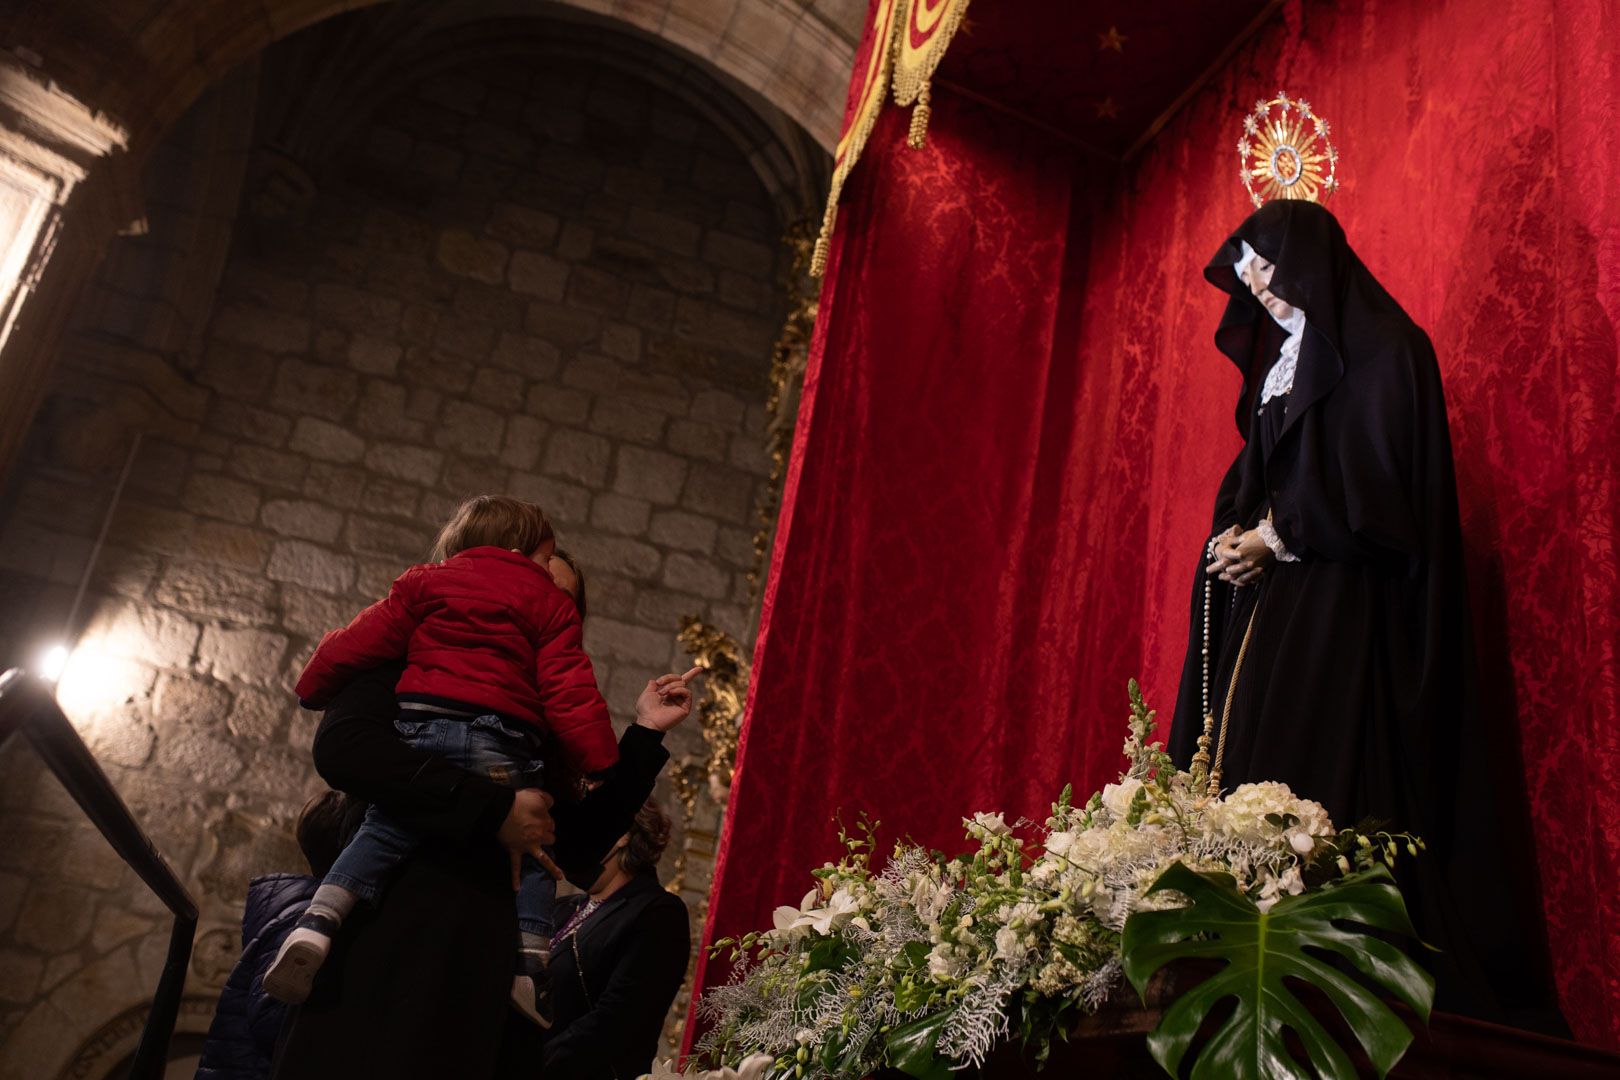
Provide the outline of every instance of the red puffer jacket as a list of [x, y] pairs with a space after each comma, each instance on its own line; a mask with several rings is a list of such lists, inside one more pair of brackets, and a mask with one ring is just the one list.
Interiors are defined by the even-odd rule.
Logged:
[[589, 659], [583, 650], [581, 621], [570, 597], [556, 586], [547, 572], [526, 556], [493, 546], [465, 550], [445, 562], [412, 567], [395, 581], [388, 597], [363, 610], [346, 628], [327, 633], [301, 675], [295, 690], [305, 708], [320, 709], [357, 674], [404, 655], [408, 665], [396, 689], [401, 698], [494, 712], [552, 730], [572, 766], [589, 775], [617, 762], [617, 741]]

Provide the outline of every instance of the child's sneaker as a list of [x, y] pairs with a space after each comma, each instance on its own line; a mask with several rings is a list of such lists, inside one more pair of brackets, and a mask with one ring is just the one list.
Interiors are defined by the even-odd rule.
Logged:
[[305, 916], [284, 941], [272, 963], [266, 971], [262, 981], [263, 989], [268, 996], [288, 1004], [301, 1004], [309, 998], [315, 977], [330, 951], [333, 936], [320, 925], [331, 921], [318, 916]]
[[543, 1029], [550, 1029], [551, 1024], [549, 995], [538, 995], [536, 989], [536, 981], [532, 976], [519, 974], [514, 976], [511, 994], [511, 1002], [514, 1008], [532, 1022]]

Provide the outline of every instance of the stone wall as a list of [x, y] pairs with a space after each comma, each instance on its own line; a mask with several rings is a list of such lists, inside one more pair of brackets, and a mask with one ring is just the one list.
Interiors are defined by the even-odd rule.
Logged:
[[[321, 786], [308, 765], [313, 716], [299, 711], [288, 690], [319, 635], [385, 592], [462, 496], [504, 490], [542, 503], [589, 576], [588, 650], [620, 724], [648, 676], [681, 664], [676, 620], [690, 613], [748, 639], [754, 503], [765, 473], [763, 379], [784, 306], [777, 267], [781, 223], [747, 160], [715, 126], [652, 87], [600, 66], [504, 59], [480, 63], [401, 91], [362, 127], [337, 161], [304, 164], [319, 178], [312, 200], [241, 215], [206, 329], [146, 364], [155, 397], [185, 404], [173, 417], [132, 421], [118, 402], [84, 392], [128, 342], [103, 319], [96, 361], [69, 358], [0, 507], [0, 646], [7, 664], [30, 661], [60, 625], [134, 430], [146, 430], [80, 618], [85, 633], [60, 685], [61, 700], [205, 910], [192, 986], [206, 996], [232, 959], [240, 899], [252, 874], [300, 868], [289, 827], [302, 801]], [[75, 1039], [149, 992], [166, 920], [24, 748], [0, 752], [0, 1076], [50, 1076]], [[677, 753], [698, 741], [694, 730], [671, 739]]]

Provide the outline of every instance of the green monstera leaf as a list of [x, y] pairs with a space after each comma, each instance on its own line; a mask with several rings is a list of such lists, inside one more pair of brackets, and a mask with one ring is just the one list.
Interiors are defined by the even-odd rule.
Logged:
[[901, 1072], [918, 1080], [950, 1080], [952, 1073], [949, 1063], [937, 1054], [936, 1047], [939, 1037], [954, 1013], [954, 1008], [927, 1015], [895, 1027], [888, 1034], [886, 1042], [887, 1055], [890, 1065]]
[[1362, 928], [1414, 935], [1406, 908], [1389, 872], [1383, 866], [1344, 878], [1336, 884], [1282, 900], [1264, 914], [1224, 873], [1198, 873], [1178, 862], [1165, 871], [1149, 891], [1174, 890], [1191, 900], [1191, 907], [1134, 913], [1123, 931], [1123, 966], [1127, 977], [1140, 995], [1154, 972], [1175, 959], [1220, 959], [1226, 967], [1178, 997], [1149, 1036], [1149, 1048], [1162, 1067], [1175, 1077], [1201, 1023], [1221, 1000], [1236, 998], [1236, 1010], [1201, 1049], [1191, 1071], [1192, 1080], [1309, 1080], [1312, 1075], [1284, 1046], [1284, 1029], [1293, 1030], [1321, 1077], [1331, 1080], [1357, 1077], [1351, 1058], [1283, 981], [1297, 978], [1321, 990], [1337, 1009], [1382, 1079], [1403, 1054], [1413, 1038], [1405, 1023], [1369, 988], [1310, 949], [1335, 953], [1390, 996], [1406, 1004], [1427, 1023], [1434, 995], [1434, 980], [1401, 950]]

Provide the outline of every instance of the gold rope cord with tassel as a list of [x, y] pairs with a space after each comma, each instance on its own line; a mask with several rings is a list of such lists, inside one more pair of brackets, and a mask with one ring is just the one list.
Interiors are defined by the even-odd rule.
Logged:
[[810, 274], [819, 278], [824, 274], [829, 256], [831, 234], [836, 222], [838, 204], [844, 183], [865, 146], [881, 112], [893, 68], [895, 33], [908, 0], [881, 0], [873, 14], [870, 51], [861, 74], [862, 79], [854, 108], [835, 148], [834, 165], [822, 227], [811, 257]]
[[910, 0], [896, 42], [893, 81], [895, 102], [902, 107], [914, 104], [907, 141], [912, 149], [924, 148], [931, 111], [930, 80], [963, 22], [969, 5], [969, 0]]
[[1258, 595], [1250, 615], [1229, 682], [1221, 723], [1214, 764], [1209, 776], [1207, 794], [1211, 796], [1219, 796], [1223, 769], [1224, 753], [1236, 689], [1251, 638], [1252, 632], [1260, 603]]

